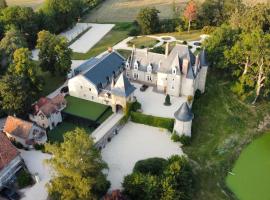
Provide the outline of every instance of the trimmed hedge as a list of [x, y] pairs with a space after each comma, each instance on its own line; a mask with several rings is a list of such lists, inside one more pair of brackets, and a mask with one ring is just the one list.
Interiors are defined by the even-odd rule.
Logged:
[[174, 142], [178, 142], [183, 143], [181, 144], [185, 146], [190, 145], [191, 141], [191, 138], [188, 136], [183, 135], [179, 136], [177, 133], [173, 133], [171, 137], [171, 138]]
[[31, 174], [27, 171], [23, 169], [19, 171], [17, 175], [17, 179], [18, 187], [21, 189], [26, 187], [32, 185], [34, 181], [33, 180]]
[[131, 115], [131, 121], [138, 123], [152, 126], [157, 127], [164, 128], [170, 131], [171, 132], [173, 131], [174, 121], [174, 119], [158, 117], [153, 116], [149, 115], [147, 115], [137, 112], [133, 112], [132, 110]]

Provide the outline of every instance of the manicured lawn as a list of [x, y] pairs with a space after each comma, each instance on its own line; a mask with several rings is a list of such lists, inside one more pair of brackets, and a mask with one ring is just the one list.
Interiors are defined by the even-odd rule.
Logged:
[[72, 58], [74, 60], [83, 60], [88, 59], [92, 57], [96, 56], [105, 51], [109, 48], [107, 47], [111, 47], [113, 46], [124, 39], [128, 37], [129, 28], [130, 29], [132, 24], [130, 23], [116, 23], [116, 24], [112, 30], [107, 34], [105, 35], [103, 39], [98, 42], [95, 46], [86, 53], [78, 53], [74, 52]]
[[201, 30], [191, 30], [189, 34], [187, 31], [180, 32], [164, 33], [155, 34], [153, 35], [160, 36], [172, 36], [176, 38], [177, 40], [190, 41], [196, 40], [200, 39], [200, 35], [203, 34]]
[[130, 40], [128, 44], [131, 48], [134, 44], [137, 48], [144, 48], [146, 47], [151, 48], [156, 44], [159, 42], [159, 41], [149, 37], [143, 36], [141, 37], [137, 37], [131, 40], [131, 42]]
[[95, 121], [110, 107], [108, 106], [94, 102], [85, 100], [70, 96], [68, 96], [66, 97], [67, 101], [67, 106], [64, 110], [63, 112], [70, 114], [87, 119], [89, 119], [93, 121]]
[[[194, 200], [222, 200], [235, 199], [228, 193], [225, 180], [228, 174], [228, 172], [232, 170], [234, 163], [237, 159], [242, 149], [255, 137], [264, 132], [258, 130], [258, 125], [265, 115], [269, 113], [270, 102], [260, 102], [256, 107], [240, 101], [238, 97], [233, 94], [231, 90], [231, 80], [222, 78], [221, 73], [219, 72], [210, 71], [207, 78], [206, 93], [196, 97], [193, 106], [194, 118], [192, 126], [192, 140], [190, 146], [183, 147], [183, 151], [193, 160], [196, 183], [196, 189], [194, 193]], [[265, 181], [258, 185], [264, 187]], [[249, 163], [251, 166], [255, 163]]]
[[241, 154], [234, 167], [232, 171], [234, 175], [229, 174], [226, 181], [229, 187], [236, 195], [240, 200], [256, 200], [254, 199], [263, 200], [270, 200], [270, 194], [269, 190], [270, 180], [270, 133], [266, 133], [266, 134], [257, 139], [250, 144]]
[[80, 124], [80, 125], [75, 124], [70, 122], [66, 122], [64, 121], [52, 130], [48, 132], [48, 140], [51, 142], [63, 142], [64, 136], [66, 132], [75, 130], [76, 127], [84, 128], [87, 132], [87, 133], [91, 134], [93, 131], [93, 129], [91, 129], [85, 125], [85, 126]]

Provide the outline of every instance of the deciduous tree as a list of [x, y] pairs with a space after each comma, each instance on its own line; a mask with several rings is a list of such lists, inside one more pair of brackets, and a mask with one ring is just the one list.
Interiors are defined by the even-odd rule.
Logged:
[[106, 169], [106, 164], [102, 161], [100, 153], [94, 146], [94, 142], [89, 136], [84, 129], [77, 128], [73, 131], [67, 132], [64, 137], [64, 142], [60, 144], [47, 144], [45, 148], [54, 155], [48, 162], [55, 172], [54, 177], [47, 186], [51, 199], [70, 200], [84, 200], [88, 199], [91, 200], [98, 199], [105, 194], [110, 185], [102, 171], [104, 169]]
[[197, 17], [197, 8], [196, 3], [192, 0], [190, 1], [189, 1], [184, 11], [184, 15], [183, 13], [185, 19], [188, 21], [188, 32], [190, 32], [190, 30], [191, 22], [194, 21]]

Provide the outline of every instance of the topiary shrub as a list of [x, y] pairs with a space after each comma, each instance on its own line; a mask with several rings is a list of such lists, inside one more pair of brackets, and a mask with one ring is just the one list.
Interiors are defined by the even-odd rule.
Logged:
[[182, 44], [187, 45], [187, 41], [183, 41]]
[[157, 47], [152, 48], [154, 49], [150, 49], [150, 52], [162, 54], [165, 54], [165, 48], [163, 46], [159, 46]]
[[35, 150], [39, 150], [43, 152], [45, 151], [45, 146], [42, 144], [34, 144], [34, 148]]
[[23, 149], [24, 147], [21, 143], [14, 140], [11, 140], [12, 144], [19, 149]]
[[136, 101], [133, 103], [132, 104], [131, 110], [135, 112], [136, 112], [136, 111], [141, 109], [141, 104], [137, 101]]
[[163, 158], [153, 157], [155, 158], [144, 159], [146, 160], [141, 160], [137, 162], [136, 163], [133, 169], [133, 172], [143, 173], [143, 174], [160, 175], [162, 173], [166, 165], [167, 160]]
[[165, 98], [165, 100], [164, 105], [169, 106], [171, 105], [170, 98], [171, 97], [167, 94]]

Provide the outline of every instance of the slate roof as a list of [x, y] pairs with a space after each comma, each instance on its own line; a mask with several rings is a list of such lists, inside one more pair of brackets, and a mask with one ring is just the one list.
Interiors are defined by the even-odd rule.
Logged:
[[4, 133], [0, 132], [0, 170], [1, 170], [7, 166], [11, 161], [19, 155], [19, 151], [15, 148]]
[[118, 96], [127, 97], [134, 92], [136, 88], [135, 88], [123, 74], [123, 72], [119, 77], [111, 91], [111, 93]]
[[191, 110], [188, 105], [186, 101], [185, 103], [183, 103], [180, 107], [174, 114], [174, 116], [177, 120], [185, 122], [192, 120], [194, 118], [194, 114], [191, 111]]
[[200, 52], [199, 56], [200, 60], [200, 63], [202, 67], [207, 67], [208, 66], [207, 57], [205, 49], [204, 49]]
[[125, 59], [117, 53], [115, 52], [111, 52], [99, 59], [99, 61], [83, 75], [86, 78], [95, 85], [97, 86], [100, 84], [98, 83], [106, 84], [107, 82], [107, 77], [111, 77], [110, 78], [114, 75], [113, 73], [114, 71], [117, 75], [119, 73], [120, 69], [124, 67], [125, 61]]
[[75, 75], [76, 75], [87, 70], [88, 70], [94, 66], [99, 60], [100, 59], [93, 57], [95, 58], [90, 58], [90, 59], [83, 63], [75, 69], [74, 70]]
[[7, 133], [14, 136], [19, 137], [23, 139], [28, 139], [30, 132], [33, 126], [33, 123], [26, 121], [23, 120], [12, 116], [8, 116], [8, 117], [5, 123], [3, 131], [6, 133]]

